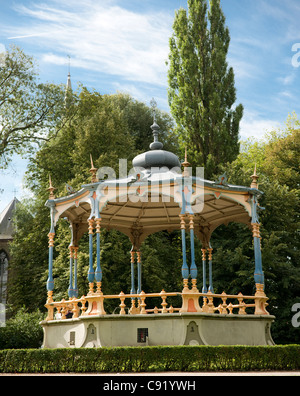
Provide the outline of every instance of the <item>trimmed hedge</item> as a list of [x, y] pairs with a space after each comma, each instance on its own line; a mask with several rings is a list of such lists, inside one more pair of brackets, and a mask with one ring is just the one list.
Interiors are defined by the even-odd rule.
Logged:
[[269, 371], [300, 370], [300, 345], [289, 345], [285, 346], [256, 347], [248, 346], [185, 346], [135, 347], [96, 348], [38, 349], [13, 349], [0, 351], [0, 373], [59, 373], [76, 372], [80, 373], [103, 372], [110, 373], [121, 372], [125, 373], [134, 372], [157, 372], [174, 371], [183, 372], [234, 371]]

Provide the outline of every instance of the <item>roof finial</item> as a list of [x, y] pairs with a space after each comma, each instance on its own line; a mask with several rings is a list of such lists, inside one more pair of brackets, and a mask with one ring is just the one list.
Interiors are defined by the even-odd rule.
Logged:
[[187, 147], [185, 147], [185, 159], [183, 163], [181, 165], [184, 167], [183, 176], [189, 176], [189, 173], [187, 168], [191, 166], [192, 165], [188, 162], [187, 157]]
[[153, 124], [151, 127], [151, 128], [153, 132], [154, 141], [150, 145], [150, 149], [153, 150], [160, 150], [163, 148], [163, 144], [162, 143], [158, 141], [158, 135], [160, 128], [156, 121], [156, 114], [157, 104], [154, 98], [151, 99], [150, 104], [152, 109], [153, 117]]
[[49, 191], [49, 200], [52, 200], [56, 198], [54, 194], [55, 189], [56, 190], [53, 186], [52, 183], [51, 176], [49, 173], [49, 188], [46, 190]]
[[90, 172], [92, 175], [91, 182], [94, 183], [98, 182], [98, 179], [96, 173], [97, 175], [97, 168], [94, 167], [93, 161], [92, 154], [90, 154], [91, 166]]
[[253, 188], [258, 189], [258, 182], [259, 176], [257, 176], [257, 165], [255, 164], [254, 172], [252, 176], [251, 175], [252, 182], [250, 187]]
[[150, 100], [150, 105], [152, 109], [153, 119], [153, 123], [156, 123], [156, 115], [157, 103], [153, 97], [151, 101]]

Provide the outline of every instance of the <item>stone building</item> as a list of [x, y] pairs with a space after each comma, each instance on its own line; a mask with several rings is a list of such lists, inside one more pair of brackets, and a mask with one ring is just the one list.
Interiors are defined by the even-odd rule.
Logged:
[[10, 258], [9, 245], [13, 238], [14, 231], [13, 222], [13, 215], [17, 205], [19, 202], [17, 198], [14, 198], [7, 206], [0, 215], [0, 327], [5, 321], [5, 309], [7, 298], [7, 284]]

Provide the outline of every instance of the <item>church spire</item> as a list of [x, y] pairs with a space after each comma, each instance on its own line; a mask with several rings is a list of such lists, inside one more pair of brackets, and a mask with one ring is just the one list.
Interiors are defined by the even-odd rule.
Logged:
[[69, 60], [68, 61], [68, 74], [66, 86], [65, 93], [65, 104], [67, 107], [71, 98], [72, 90], [71, 80], [70, 67], [70, 56], [68, 55]]

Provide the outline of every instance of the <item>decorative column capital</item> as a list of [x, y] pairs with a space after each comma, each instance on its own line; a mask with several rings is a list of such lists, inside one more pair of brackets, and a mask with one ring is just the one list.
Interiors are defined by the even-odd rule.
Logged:
[[211, 261], [212, 259], [212, 255], [213, 249], [212, 248], [209, 248], [207, 249], [208, 253], [208, 260]]
[[205, 261], [206, 259], [206, 254], [207, 250], [208, 249], [204, 248], [202, 250], [201, 248], [202, 254], [202, 260]]
[[180, 219], [180, 227], [183, 231], [184, 230], [186, 229], [185, 216], [184, 214], [181, 214], [179, 215]]
[[49, 241], [49, 247], [54, 247], [54, 241], [55, 233], [51, 233], [51, 231], [48, 235]]
[[194, 229], [194, 215], [193, 214], [189, 214], [189, 219], [190, 219], [189, 223], [190, 229]]
[[94, 224], [94, 219], [89, 219], [88, 222], [88, 226], [89, 234], [93, 234]]
[[74, 246], [73, 248], [74, 252], [74, 259], [77, 259], [78, 257], [78, 253], [79, 247]]
[[97, 218], [95, 219], [96, 227], [96, 233], [100, 233], [101, 225], [101, 220], [103, 219], [99, 218]]
[[72, 258], [73, 260], [74, 256], [74, 246], [69, 246], [70, 254], [70, 258]]
[[252, 229], [253, 237], [261, 238], [260, 231], [260, 224], [258, 223], [251, 223]]

